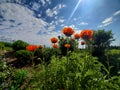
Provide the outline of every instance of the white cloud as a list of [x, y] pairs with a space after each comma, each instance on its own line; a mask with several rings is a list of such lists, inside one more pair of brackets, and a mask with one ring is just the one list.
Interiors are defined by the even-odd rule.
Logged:
[[88, 23], [86, 22], [82, 22], [78, 25], [84, 26], [82, 25], [88, 25]]
[[35, 2], [34, 2], [32, 6], [32, 9], [37, 11], [40, 7], [40, 4], [39, 4]]
[[108, 17], [110, 18], [107, 18], [103, 20], [101, 25], [97, 26], [100, 27], [104, 27], [110, 25], [113, 21], [113, 17]]
[[120, 14], [120, 10], [116, 11], [113, 15], [115, 16]]
[[112, 22], [113, 18], [114, 17], [108, 17], [110, 18], [106, 18], [103, 22], [102, 20], [102, 24], [106, 24]]
[[44, 6], [46, 2], [44, 1], [46, 0], [41, 0], [43, 6]]
[[53, 16], [58, 14], [58, 12], [54, 10], [52, 10], [48, 8], [46, 11], [46, 15], [50, 17], [54, 17]]
[[109, 25], [114, 22], [113, 21], [113, 20], [115, 17], [116, 16], [120, 14], [120, 10], [117, 11], [110, 16], [112, 17], [109, 17], [103, 20], [102, 23], [97, 27], [99, 28], [100, 27], [104, 27]]
[[46, 15], [49, 17], [57, 16], [56, 15], [60, 12], [58, 11], [66, 6], [64, 4], [60, 4], [56, 6], [52, 9], [48, 8], [46, 11]]
[[[27, 8], [17, 4], [9, 3], [3, 3], [1, 4], [0, 5], [0, 13], [6, 21], [2, 21], [1, 23], [2, 25], [0, 27], [0, 38], [4, 37], [3, 36], [7, 38], [11, 38], [13, 40], [18, 40], [18, 39], [26, 41], [30, 43], [35, 44], [50, 45], [49, 37], [50, 39], [50, 37], [58, 35], [59, 33], [55, 32], [57, 33], [50, 33], [49, 35], [49, 32], [55, 29], [55, 25], [51, 24], [51, 25], [42, 19], [37, 19], [39, 18], [34, 17], [34, 13], [30, 10]], [[46, 34], [36, 34], [39, 32], [43, 32], [43, 33], [45, 32]], [[14, 22], [12, 23], [8, 20], [14, 20]], [[10, 27], [11, 25], [16, 26], [14, 27]]]
[[62, 23], [66, 20], [63, 19], [59, 19], [59, 22]]

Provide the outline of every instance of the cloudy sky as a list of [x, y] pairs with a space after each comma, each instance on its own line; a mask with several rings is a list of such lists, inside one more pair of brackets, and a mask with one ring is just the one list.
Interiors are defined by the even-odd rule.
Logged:
[[52, 37], [56, 37], [59, 35], [61, 35], [61, 31], [65, 26], [69, 26], [73, 28], [78, 34], [81, 30], [86, 29], [100, 30], [103, 29], [108, 30], [112, 30], [115, 39], [117, 40], [112, 43], [119, 46], [120, 42], [120, 0], [0, 0], [0, 40], [19, 40], [17, 39], [23, 40], [31, 44], [40, 44], [48, 46], [50, 46], [50, 38]]

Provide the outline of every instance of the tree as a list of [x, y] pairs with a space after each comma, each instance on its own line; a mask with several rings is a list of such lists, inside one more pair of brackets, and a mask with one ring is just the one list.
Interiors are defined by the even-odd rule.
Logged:
[[113, 40], [113, 35], [111, 30], [106, 31], [104, 30], [98, 30], [94, 32], [93, 41], [93, 51], [92, 52], [93, 56], [99, 56], [97, 57], [104, 55], [105, 54], [105, 50], [109, 47], [111, 43], [114, 39]]

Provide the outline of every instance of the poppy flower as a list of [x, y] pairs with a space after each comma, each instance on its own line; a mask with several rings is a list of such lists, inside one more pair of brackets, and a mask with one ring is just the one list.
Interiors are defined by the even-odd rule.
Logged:
[[64, 47], [69, 48], [71, 45], [67, 43], [67, 44], [64, 45]]
[[82, 30], [80, 34], [80, 38], [87, 39], [88, 40], [92, 40], [93, 32], [93, 30]]
[[44, 47], [41, 45], [39, 45], [38, 48], [41, 49]]
[[54, 43], [58, 42], [58, 39], [54, 37], [50, 39], [52, 43]]
[[75, 39], [74, 38], [70, 38], [71, 41], [75, 41]]
[[74, 38], [77, 39], [81, 38], [80, 37], [80, 34], [76, 34], [78, 33], [74, 34]]
[[81, 45], [84, 45], [86, 43], [83, 41], [82, 40]]
[[75, 32], [74, 29], [73, 29], [69, 27], [65, 27], [62, 31], [63, 34], [69, 37], [70, 36]]
[[52, 47], [54, 48], [58, 48], [58, 45], [57, 44], [53, 44]]
[[37, 45], [29, 45], [25, 48], [30, 51], [34, 51], [38, 48]]

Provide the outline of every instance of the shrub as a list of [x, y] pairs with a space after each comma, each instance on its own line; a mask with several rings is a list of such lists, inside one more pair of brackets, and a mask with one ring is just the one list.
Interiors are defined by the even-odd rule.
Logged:
[[5, 46], [4, 44], [0, 42], [0, 50], [2, 50], [6, 47]]
[[[12, 76], [12, 81], [10, 86], [9, 87], [10, 90], [20, 90], [18, 89], [22, 90], [20, 89], [23, 84], [23, 83], [26, 84], [24, 82], [26, 81], [28, 73], [26, 70], [18, 70], [17, 72], [16, 70]], [[22, 88], [23, 90], [23, 87]]]
[[6, 88], [10, 85], [9, 79], [10, 79], [13, 73], [12, 70], [12, 68], [8, 67], [10, 66], [7, 66], [6, 62], [0, 60], [0, 90], [4, 90]]
[[26, 63], [25, 64], [30, 62], [30, 59], [32, 59], [34, 55], [34, 53], [30, 51], [26, 50], [18, 50], [20, 51], [16, 51], [14, 54], [15, 57], [21, 60], [20, 62], [22, 63]]
[[21, 40], [18, 40], [14, 42], [12, 46], [15, 51], [19, 50], [23, 50], [27, 48], [25, 47], [29, 44]]
[[[24, 87], [22, 85], [23, 85], [23, 82], [25, 85], [25, 82], [27, 79], [28, 72], [25, 70], [20, 70], [14, 71], [14, 69], [7, 65], [7, 63], [3, 61], [0, 61], [0, 90], [19, 90], [23, 90]], [[22, 88], [23, 89], [20, 89], [21, 87], [22, 86]]]
[[60, 53], [59, 49], [53, 48], [44, 48], [42, 52], [43, 54], [43, 60], [46, 62], [50, 61], [52, 56], [55, 55], [56, 56]]
[[68, 44], [66, 43], [70, 44], [70, 49], [69, 47], [68, 51], [75, 51], [76, 48], [77, 50], [77, 42], [74, 40], [73, 42], [71, 39], [65, 38], [59, 36], [59, 46], [61, 51], [63, 55], [66, 55], [67, 53], [67, 47], [66, 49], [65, 44]]
[[104, 55], [105, 55], [105, 51], [110, 45], [113, 40], [114, 40], [113, 37], [112, 31], [108, 30], [110, 31], [100, 30], [98, 30], [94, 32], [94, 36], [93, 41], [94, 39], [93, 46], [93, 51], [92, 52], [93, 56], [97, 56], [100, 57]]
[[113, 77], [113, 75], [118, 75], [120, 71], [120, 50], [114, 49], [111, 50], [107, 53], [106, 54], [107, 59], [105, 60], [107, 60], [106, 63], [109, 63], [109, 66], [112, 66], [110, 73]]
[[7, 47], [12, 47], [12, 43], [8, 42], [3, 42], [6, 48]]

